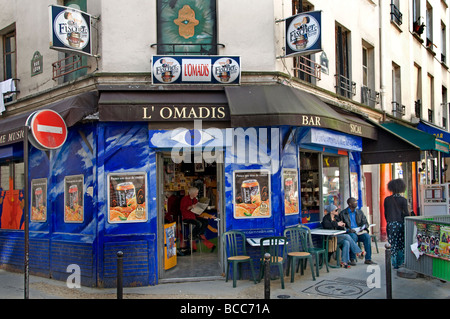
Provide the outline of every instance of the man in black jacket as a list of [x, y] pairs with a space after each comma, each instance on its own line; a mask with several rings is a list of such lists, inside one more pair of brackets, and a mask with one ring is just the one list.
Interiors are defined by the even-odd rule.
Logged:
[[[346, 225], [347, 232], [350, 236], [356, 242], [362, 242], [366, 253], [365, 256], [365, 264], [377, 264], [371, 260], [371, 238], [368, 233], [369, 229], [369, 225], [366, 218], [364, 214], [361, 210], [357, 208], [358, 204], [356, 198], [350, 197], [347, 201], [348, 207], [340, 212], [340, 216], [343, 221]], [[350, 255], [351, 264], [355, 265], [355, 255], [351, 250]], [[361, 231], [355, 229], [363, 227], [365, 229], [359, 230]]]

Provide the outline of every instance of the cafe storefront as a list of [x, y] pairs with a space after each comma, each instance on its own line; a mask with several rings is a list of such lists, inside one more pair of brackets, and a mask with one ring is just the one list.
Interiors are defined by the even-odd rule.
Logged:
[[[302, 222], [316, 228], [323, 215], [325, 206], [332, 202], [344, 207], [348, 196], [361, 197], [361, 166], [371, 154], [364, 154], [364, 148], [377, 142], [380, 128], [358, 114], [340, 111], [310, 94], [288, 86], [275, 84], [265, 85], [213, 86], [148, 86], [139, 89], [99, 85], [96, 91], [81, 94], [44, 107], [53, 109], [62, 115], [68, 125], [68, 139], [61, 149], [45, 152], [30, 146], [29, 156], [30, 222], [30, 272], [64, 281], [70, 276], [70, 265], [78, 265], [81, 275], [81, 284], [86, 286], [113, 287], [116, 281], [116, 255], [118, 251], [124, 252], [124, 286], [155, 285], [159, 283], [196, 277], [216, 278], [222, 275], [224, 268], [221, 235], [226, 230], [242, 230], [249, 238], [282, 234], [285, 228]], [[0, 245], [2, 268], [23, 268], [23, 183], [19, 172], [23, 163], [23, 144], [19, 135], [16, 141], [8, 132], [21, 131], [28, 113], [2, 120], [0, 136], [11, 137], [10, 143], [0, 145], [0, 163], [2, 170]], [[192, 185], [200, 190], [199, 199], [206, 199], [205, 215], [208, 221], [205, 237], [213, 246], [200, 241], [192, 243], [189, 239], [190, 228], [169, 211], [170, 196], [181, 198]], [[259, 250], [249, 250], [257, 258]]]

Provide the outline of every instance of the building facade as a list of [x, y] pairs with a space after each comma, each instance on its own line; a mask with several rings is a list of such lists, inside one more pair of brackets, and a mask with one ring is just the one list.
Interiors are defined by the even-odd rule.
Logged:
[[[430, 179], [442, 176], [448, 144], [425, 132], [433, 146], [417, 145], [388, 123], [414, 129], [419, 123], [448, 132], [446, 89], [449, 75], [446, 66], [448, 9], [445, 1], [369, 1], [348, 0], [338, 6], [335, 1], [135, 0], [125, 3], [116, 0], [4, 1], [0, 19], [3, 53], [1, 72], [4, 108], [0, 116], [1, 217], [0, 232], [0, 264], [6, 268], [23, 268], [25, 184], [29, 185], [29, 222], [30, 270], [35, 273], [65, 281], [71, 264], [80, 266], [83, 285], [106, 287], [115, 285], [117, 251], [124, 251], [125, 285], [148, 285], [195, 276], [217, 277], [224, 272], [224, 248], [220, 237], [227, 230], [241, 230], [250, 238], [279, 235], [288, 227], [302, 223], [317, 228], [329, 203], [345, 208], [347, 197], [355, 196], [375, 227], [373, 231], [384, 235], [382, 205], [386, 182], [395, 176], [408, 179], [410, 205], [417, 207], [418, 162], [426, 162]], [[59, 150], [43, 150], [31, 145], [27, 162], [24, 150], [24, 126], [31, 113], [41, 109], [53, 109], [63, 117], [69, 130], [66, 142]], [[198, 188], [207, 208], [202, 215], [207, 221], [204, 243], [189, 241], [191, 230], [178, 213], [179, 201], [192, 185]], [[415, 17], [426, 16], [433, 28], [430, 34], [416, 30]], [[250, 246], [250, 253], [257, 259], [260, 250]], [[348, 14], [349, 10], [359, 10], [358, 19]], [[200, 274], [189, 268], [193, 261]]]

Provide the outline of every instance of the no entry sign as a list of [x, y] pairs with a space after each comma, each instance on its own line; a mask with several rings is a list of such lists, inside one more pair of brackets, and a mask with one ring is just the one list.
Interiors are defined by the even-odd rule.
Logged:
[[30, 142], [37, 148], [45, 150], [53, 150], [62, 146], [67, 138], [67, 128], [64, 120], [56, 111], [45, 109], [47, 110], [41, 110], [31, 114], [27, 121], [27, 125], [29, 126], [31, 131]]

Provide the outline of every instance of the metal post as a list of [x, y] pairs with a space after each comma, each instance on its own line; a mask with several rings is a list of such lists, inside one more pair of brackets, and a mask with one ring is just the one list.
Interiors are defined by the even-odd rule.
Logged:
[[269, 253], [265, 253], [264, 258], [265, 275], [264, 280], [264, 299], [270, 299], [270, 255]]
[[123, 253], [122, 251], [118, 251], [117, 254], [117, 299], [123, 299]]
[[386, 243], [385, 248], [386, 248], [385, 253], [385, 259], [386, 279], [386, 299], [392, 299], [392, 282], [391, 263], [391, 245]]
[[29, 160], [28, 143], [28, 126], [24, 126], [23, 150], [24, 152], [24, 181], [25, 185], [24, 204], [24, 257], [24, 299], [29, 299], [29, 237], [29, 190], [28, 179], [29, 169], [28, 164]]

